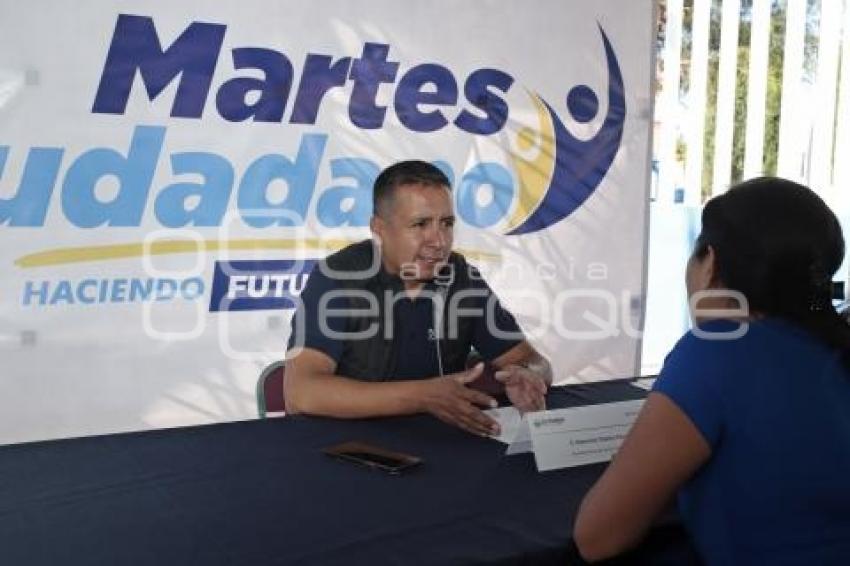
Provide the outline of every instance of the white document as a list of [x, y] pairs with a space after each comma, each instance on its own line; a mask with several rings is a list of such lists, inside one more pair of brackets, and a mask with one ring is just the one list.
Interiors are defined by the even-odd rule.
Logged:
[[640, 378], [635, 380], [631, 382], [631, 385], [650, 391], [654, 385], [656, 380], [655, 376], [650, 378]]
[[523, 418], [519, 411], [513, 406], [507, 406], [486, 410], [483, 412], [498, 422], [500, 426], [500, 434], [491, 436], [493, 438], [503, 443], [510, 445], [514, 440], [519, 430], [523, 423]]
[[641, 409], [644, 400], [634, 400], [530, 413], [525, 417], [529, 425], [530, 435], [538, 471], [545, 471], [594, 463], [609, 461], [619, 448]]
[[495, 408], [483, 411], [496, 420], [500, 425], [501, 430], [500, 434], [491, 437], [509, 446], [506, 451], [506, 455], [513, 455], [532, 451], [532, 447], [530, 433], [527, 418], [523, 415], [513, 406]]
[[506, 455], [512, 455], [530, 452], [534, 451], [533, 450], [529, 425], [527, 414], [521, 417], [521, 421], [515, 437], [506, 450]]

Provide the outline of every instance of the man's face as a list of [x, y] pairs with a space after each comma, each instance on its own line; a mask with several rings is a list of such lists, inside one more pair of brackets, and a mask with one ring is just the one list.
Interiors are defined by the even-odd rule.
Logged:
[[447, 260], [453, 244], [453, 228], [455, 220], [450, 193], [447, 187], [417, 184], [410, 184], [397, 187], [392, 198], [382, 215], [373, 216], [371, 224], [372, 231], [380, 238], [384, 265], [388, 272], [398, 274], [405, 280], [418, 282], [430, 280]]

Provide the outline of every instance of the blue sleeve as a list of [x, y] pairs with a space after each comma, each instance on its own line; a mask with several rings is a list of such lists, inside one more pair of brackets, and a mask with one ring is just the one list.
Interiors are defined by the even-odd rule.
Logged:
[[653, 387], [653, 391], [662, 393], [675, 403], [693, 423], [711, 447], [716, 446], [720, 439], [724, 426], [724, 406], [722, 390], [728, 361], [721, 342], [702, 339], [689, 332], [676, 345], [666, 358], [660, 374]]
[[[339, 360], [343, 351], [343, 342], [327, 336], [320, 323], [319, 308], [322, 297], [328, 292], [338, 289], [336, 282], [325, 275], [317, 264], [311, 272], [302, 292], [292, 319], [291, 330], [287, 350], [297, 347], [311, 348], [323, 352], [335, 361]], [[346, 320], [341, 317], [326, 317], [325, 321], [328, 328], [339, 333], [344, 333], [346, 329]], [[328, 306], [339, 309], [348, 306], [342, 297], [328, 301]]]
[[476, 270], [471, 268], [472, 284], [473, 289], [479, 289], [483, 292], [478, 299], [479, 303], [478, 308], [482, 309], [484, 315], [475, 319], [473, 330], [472, 344], [485, 360], [491, 361], [523, 341], [525, 338], [513, 315], [504, 308], [493, 291]]

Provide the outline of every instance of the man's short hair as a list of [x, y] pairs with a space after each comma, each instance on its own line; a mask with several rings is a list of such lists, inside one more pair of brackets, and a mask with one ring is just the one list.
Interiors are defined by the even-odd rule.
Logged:
[[451, 186], [448, 178], [440, 169], [430, 163], [419, 160], [409, 160], [396, 163], [383, 170], [375, 180], [373, 192], [373, 208], [374, 214], [379, 215], [384, 214], [392, 201], [395, 192], [398, 187], [405, 185], [419, 184], [429, 186], [444, 186], [450, 190]]

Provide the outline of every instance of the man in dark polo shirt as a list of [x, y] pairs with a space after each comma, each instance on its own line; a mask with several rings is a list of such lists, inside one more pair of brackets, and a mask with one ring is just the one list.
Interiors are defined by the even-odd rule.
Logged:
[[439, 169], [423, 161], [403, 161], [385, 169], [375, 181], [373, 200], [374, 212], [370, 225], [374, 239], [353, 244], [319, 262], [310, 275], [293, 321], [286, 363], [285, 390], [287, 412], [351, 418], [397, 415], [425, 412], [476, 434], [498, 434], [498, 424], [479, 408], [497, 406], [493, 397], [472, 387], [486, 369], [484, 363], [465, 369], [472, 347], [496, 370], [495, 378], [503, 384], [506, 395], [521, 411], [540, 410], [552, 375], [548, 364], [524, 338], [513, 316], [503, 308], [478, 271], [452, 250], [454, 217], [449, 181]]

